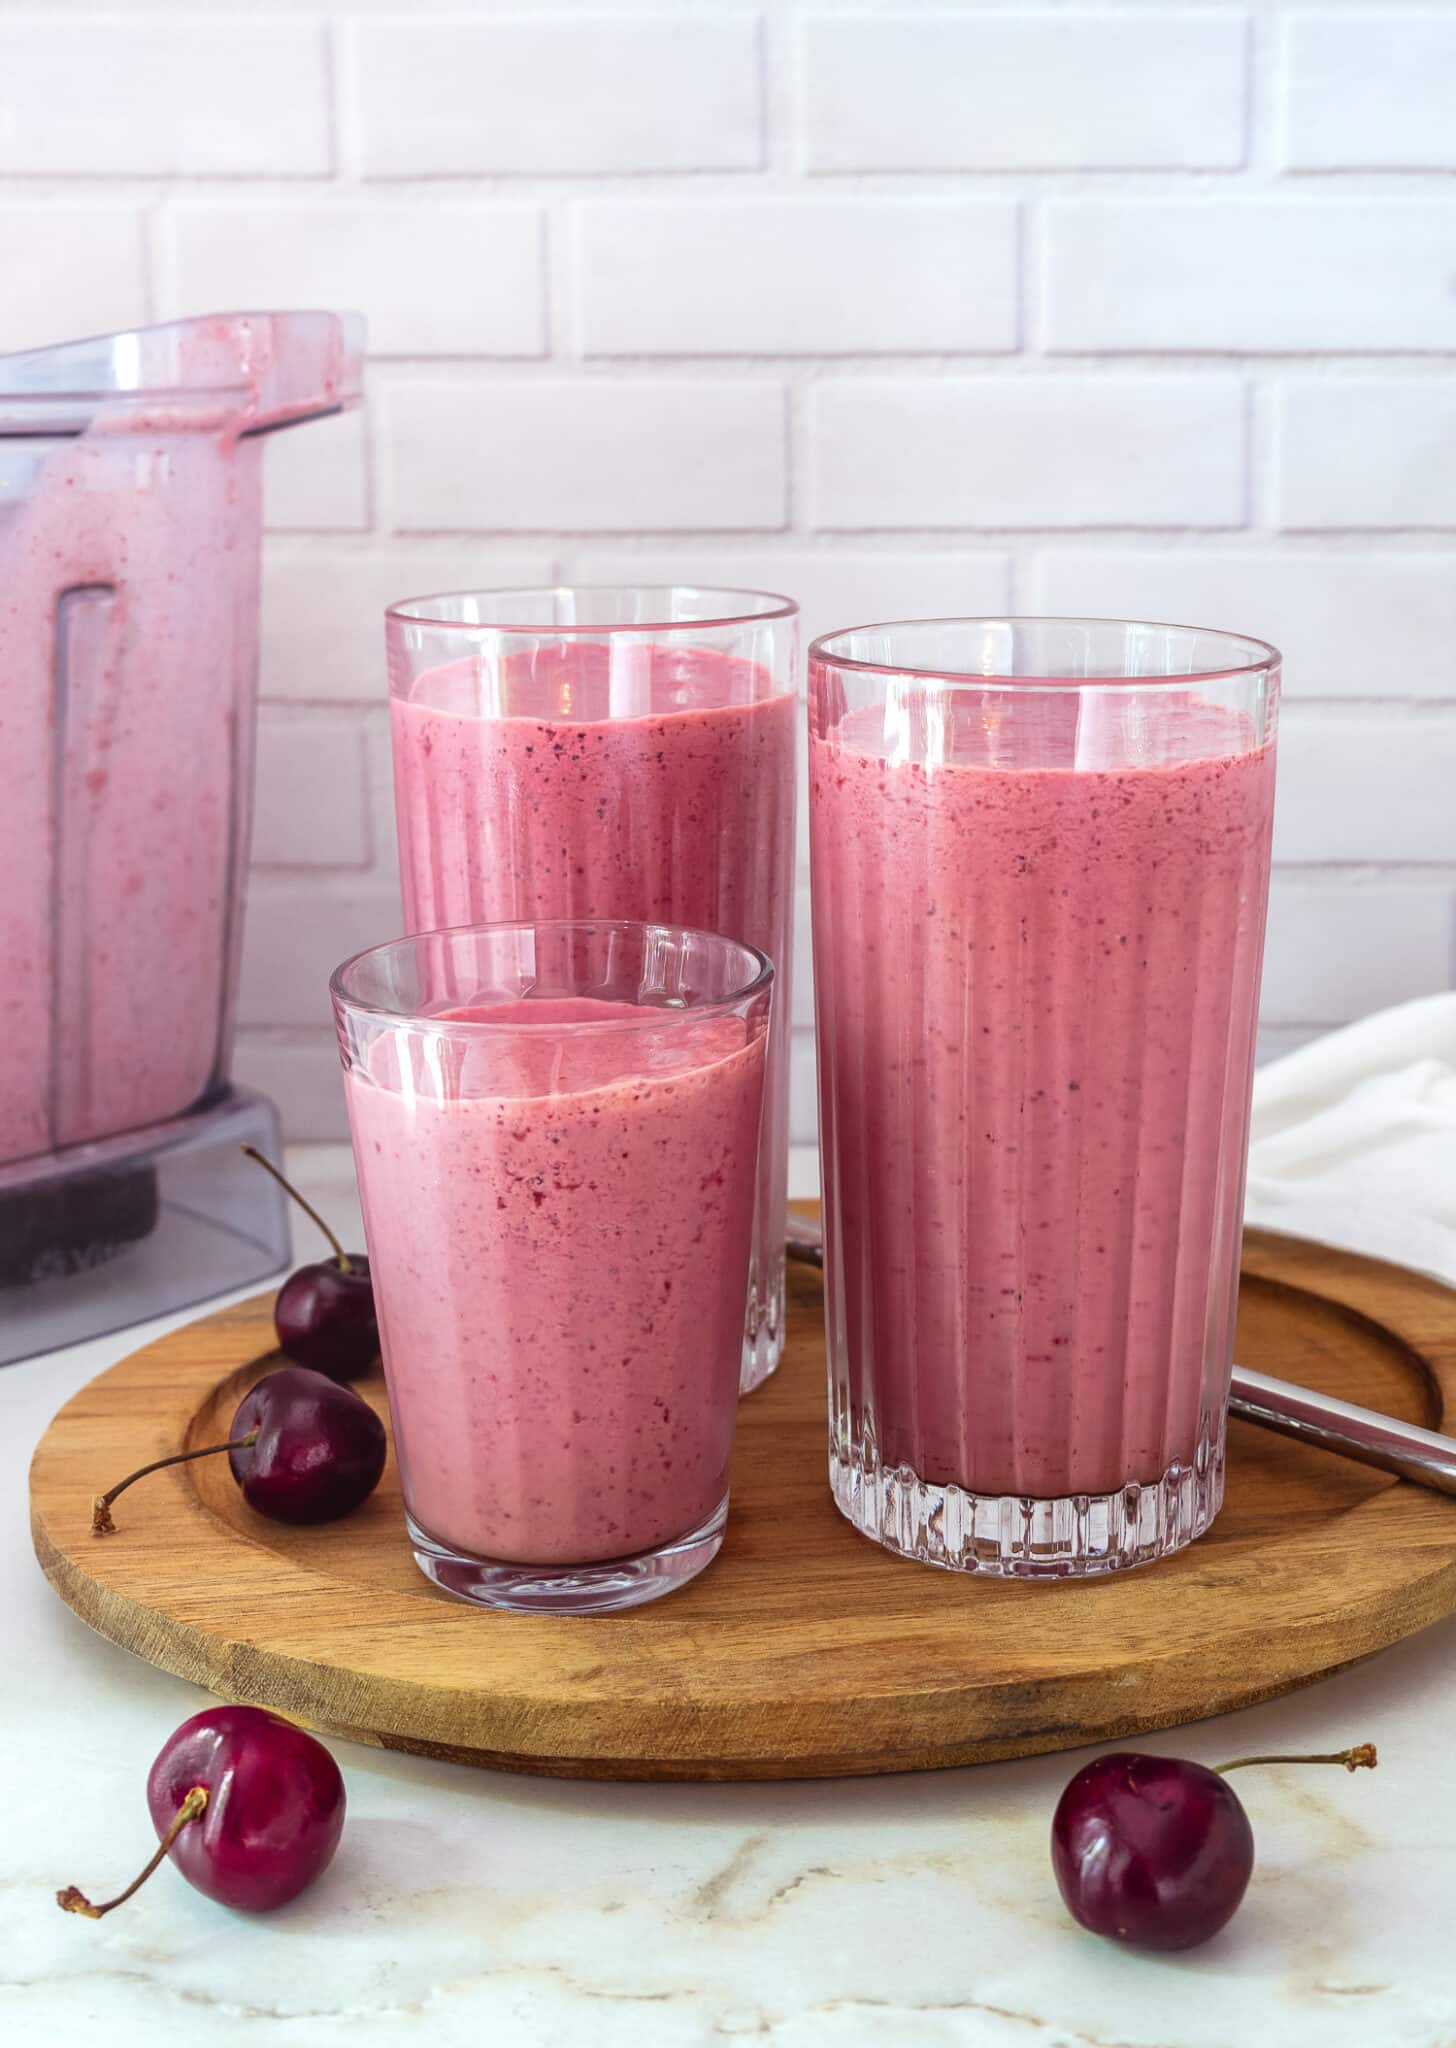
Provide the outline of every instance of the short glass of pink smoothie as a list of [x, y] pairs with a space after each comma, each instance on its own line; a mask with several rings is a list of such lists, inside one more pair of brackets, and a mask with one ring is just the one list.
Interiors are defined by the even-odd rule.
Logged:
[[641, 1604], [684, 1584], [709, 1564], [722, 1543], [748, 1281], [772, 971], [763, 954], [726, 938], [671, 926], [607, 920], [505, 924], [422, 934], [356, 955], [331, 981], [401, 1485], [417, 1564], [441, 1588], [483, 1604], [535, 1612], [600, 1613]]
[[1280, 657], [1262, 642], [1199, 629], [1095, 620], [942, 620], [859, 627], [816, 641], [810, 656], [810, 812], [834, 1498], [855, 1527], [897, 1553], [953, 1569], [1024, 1577], [1100, 1575], [1167, 1555], [1204, 1532], [1220, 1506], [1273, 800]]
[[778, 1364], [784, 1338], [784, 1253], [788, 1141], [789, 975], [794, 891], [797, 717], [797, 606], [764, 593], [672, 586], [483, 591], [405, 600], [387, 613], [393, 755], [405, 929], [413, 931], [498, 920], [591, 917], [646, 919], [721, 933], [767, 953], [778, 977], [767, 1063], [754, 1244], [741, 1373], [743, 1391], [756, 1387]]

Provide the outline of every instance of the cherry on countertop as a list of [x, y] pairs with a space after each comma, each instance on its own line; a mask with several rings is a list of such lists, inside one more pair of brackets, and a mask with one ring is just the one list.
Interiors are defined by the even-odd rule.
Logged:
[[1376, 1748], [1368, 1743], [1333, 1755], [1242, 1758], [1214, 1769], [1180, 1759], [1127, 1752], [1108, 1753], [1085, 1766], [1068, 1783], [1056, 1809], [1052, 1829], [1052, 1860], [1058, 1887], [1073, 1918], [1094, 1933], [1138, 1948], [1167, 1951], [1189, 1948], [1212, 1938], [1232, 1917], [1244, 1896], [1254, 1865], [1254, 1837], [1245, 1809], [1224, 1776], [1233, 1769], [1265, 1763], [1339, 1763], [1349, 1770], [1376, 1766]]
[[95, 1906], [73, 1885], [56, 1893], [61, 1908], [97, 1920], [125, 1902], [168, 1856], [196, 1889], [223, 1904], [247, 1912], [266, 1912], [289, 1902], [317, 1879], [332, 1859], [342, 1831], [346, 1802], [343, 1780], [329, 1750], [304, 1730], [261, 1708], [240, 1705], [208, 1707], [181, 1725], [163, 1746], [148, 1775], [147, 1799], [160, 1847], [136, 1880], [115, 1898]]

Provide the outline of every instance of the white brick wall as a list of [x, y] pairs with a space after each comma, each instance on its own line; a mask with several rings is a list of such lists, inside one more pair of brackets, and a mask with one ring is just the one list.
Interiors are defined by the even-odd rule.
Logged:
[[272, 437], [265, 452], [263, 494], [265, 524], [274, 531], [335, 532], [363, 530], [370, 524], [370, 500], [367, 416], [357, 410], [310, 424], [306, 430], [282, 432]]
[[577, 530], [598, 532], [776, 529], [785, 522], [784, 395], [777, 382], [734, 378], [657, 383], [591, 377], [482, 381], [399, 379], [384, 387], [379, 419], [386, 475], [386, 522], [400, 532]]
[[[357, 304], [374, 333], [369, 414], [276, 437], [269, 449], [257, 828], [237, 1070], [274, 1091], [296, 1136], [342, 1132], [323, 982], [338, 958], [397, 927], [380, 613], [389, 598], [429, 589], [550, 579], [724, 581], [797, 593], [808, 631], [895, 614], [1051, 608], [1189, 618], [1273, 637], [1289, 656], [1263, 1050], [1282, 1051], [1316, 1028], [1456, 979], [1456, 4], [1381, 5], [1365, 0], [529, 0], [324, 0], [298, 9], [225, 0], [24, 0], [0, 14], [0, 348], [16, 348], [231, 301]], [[814, 1132], [807, 933], [799, 933], [794, 1125]]]
[[148, 300], [141, 207], [105, 201], [100, 194], [46, 205], [15, 203], [28, 188], [20, 182], [0, 181], [0, 350], [23, 349], [48, 340], [83, 336], [102, 326], [124, 327], [148, 318]]
[[370, 345], [377, 356], [540, 356], [545, 348], [543, 216], [539, 208], [434, 199], [427, 205], [391, 200], [326, 204], [287, 199], [271, 204], [230, 195], [224, 202], [180, 203], [162, 216], [162, 313], [168, 317], [213, 309], [220, 305], [372, 304]]
[[1326, 195], [1248, 196], [1242, 191], [1181, 198], [1054, 199], [1046, 205], [1044, 225], [1045, 347], [1058, 352], [1196, 351], [1201, 352], [1448, 351], [1456, 347], [1456, 300], [1449, 274], [1456, 243], [1456, 214], [1449, 199]]
[[1333, 171], [1365, 167], [1383, 169], [1456, 169], [1456, 21], [1449, 7], [1406, 8], [1386, 3], [1344, 11], [1331, 8], [1295, 11], [1284, 25], [1281, 84], [1284, 116], [1279, 137], [1279, 162], [1297, 171]]
[[814, 10], [804, 24], [802, 152], [806, 169], [823, 172], [878, 170], [1066, 170], [1237, 166], [1245, 148], [1247, 26], [1241, 12], [1183, 8], [1065, 11], [1028, 6], [925, 14], [912, 8], [850, 15]]
[[487, 174], [585, 174], [752, 169], [762, 160], [761, 99], [756, 20], [751, 11], [679, 5], [649, 13], [609, 8], [589, 14], [537, 2], [506, 19], [472, 19], [462, 6], [447, 20], [421, 19], [418, 8], [391, 20], [361, 19], [353, 28], [343, 80], [361, 140], [362, 167], [369, 178], [402, 178]]
[[1244, 393], [1240, 380], [1226, 376], [1033, 376], [883, 380], [859, 378], [819, 383], [811, 397], [808, 504], [815, 523], [826, 531], [910, 528], [1225, 527], [1242, 523], [1245, 502]]
[[1010, 350], [1017, 339], [1017, 219], [1015, 207], [1000, 201], [865, 197], [851, 199], [787, 198], [725, 203], [708, 197], [657, 204], [638, 198], [582, 207], [577, 224], [581, 346], [587, 355], [828, 355]]
[[[1356, 529], [1367, 527], [1456, 528], [1456, 379], [1441, 374], [1419, 378], [1288, 377], [1274, 393], [1271, 518], [1275, 525], [1289, 530]], [[1456, 130], [1456, 101], [1453, 97], [1452, 124]]]
[[30, 17], [0, 21], [0, 173], [56, 176], [323, 177], [333, 168], [326, 28], [321, 17], [208, 20], [180, 7], [125, 20], [59, 18], [38, 8]]

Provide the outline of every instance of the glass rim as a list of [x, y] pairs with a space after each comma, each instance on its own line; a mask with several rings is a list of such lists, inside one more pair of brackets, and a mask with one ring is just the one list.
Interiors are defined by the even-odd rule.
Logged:
[[[889, 620], [836, 629], [813, 640], [806, 658], [857, 673], [890, 677], [915, 677], [941, 682], [1025, 692], [1074, 688], [1158, 692], [1264, 673], [1283, 665], [1280, 649], [1254, 636], [1178, 622], [1079, 615], [992, 614]], [[977, 627], [1122, 627], [1175, 633], [1211, 639], [1258, 657], [1172, 674], [1057, 677], [1025, 672], [985, 672], [904, 663], [873, 662], [833, 652], [833, 644], [859, 632], [893, 632], [905, 627], [958, 626]]]
[[[444, 1034], [515, 1031], [536, 1027], [517, 1017], [508, 1023], [477, 1019], [449, 1019], [418, 1010], [401, 1010], [350, 992], [345, 979], [366, 962], [434, 939], [528, 932], [652, 932], [679, 938], [707, 939], [714, 946], [734, 949], [755, 969], [751, 976], [727, 993], [682, 1008], [641, 1006], [651, 1019], [705, 1016], [733, 1011], [772, 987], [776, 972], [770, 958], [754, 945], [697, 927], [629, 918], [559, 918], [498, 920], [434, 928], [376, 943], [349, 956], [329, 975], [329, 993], [335, 1006], [350, 1013]], [[599, 1032], [643, 1029], [647, 1018], [618, 1019], [575, 1019], [571, 1028]]]
[[[747, 588], [674, 582], [644, 583], [563, 583], [477, 587], [428, 593], [397, 600], [385, 607], [386, 621], [470, 634], [494, 633], [536, 638], [639, 634], [677, 634], [742, 625], [761, 624], [798, 616], [798, 601], [779, 593]], [[420, 608], [459, 598], [522, 599], [553, 597], [561, 593], [585, 595], [649, 590], [693, 593], [723, 602], [715, 615], [688, 619], [649, 619], [596, 623], [518, 622], [506, 620], [470, 621], [432, 616]]]

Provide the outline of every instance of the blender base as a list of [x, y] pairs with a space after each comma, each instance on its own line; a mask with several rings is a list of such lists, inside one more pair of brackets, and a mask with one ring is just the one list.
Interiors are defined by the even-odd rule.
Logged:
[[282, 1158], [277, 1112], [263, 1096], [231, 1087], [206, 1107], [178, 1119], [105, 1141], [0, 1167], [0, 1366], [121, 1329], [270, 1277], [289, 1263], [291, 1252], [286, 1196], [239, 1148], [250, 1143], [272, 1158]]

